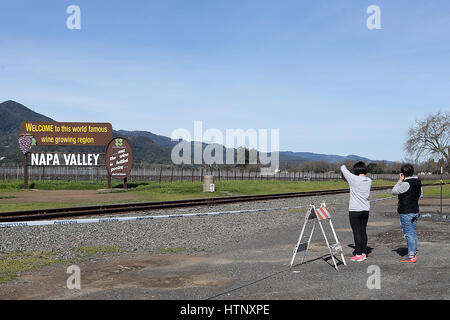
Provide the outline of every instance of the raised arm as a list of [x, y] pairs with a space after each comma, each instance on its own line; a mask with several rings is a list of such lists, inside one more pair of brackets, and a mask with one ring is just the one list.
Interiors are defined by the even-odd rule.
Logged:
[[399, 180], [395, 186], [393, 187], [392, 191], [392, 195], [398, 195], [404, 193], [408, 191], [410, 187], [410, 185], [409, 183], [402, 180]]
[[341, 171], [344, 177], [349, 184], [355, 181], [356, 176], [347, 169], [345, 165], [342, 165], [340, 168]]

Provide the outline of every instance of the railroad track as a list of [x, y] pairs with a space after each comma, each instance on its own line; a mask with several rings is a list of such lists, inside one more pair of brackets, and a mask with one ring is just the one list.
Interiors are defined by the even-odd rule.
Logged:
[[[332, 190], [313, 191], [301, 192], [257, 195], [206, 198], [156, 202], [145, 202], [117, 204], [90, 206], [33, 210], [9, 212], [0, 212], [0, 222], [14, 222], [74, 217], [94, 215], [98, 215], [129, 212], [132, 211], [145, 211], [150, 210], [200, 206], [210, 206], [222, 204], [279, 199], [339, 194], [344, 193], [348, 193], [350, 189], [336, 189]], [[372, 191], [392, 189], [392, 186], [386, 186], [384, 187], [373, 187]], [[425, 186], [438, 185], [440, 184], [429, 184]]]

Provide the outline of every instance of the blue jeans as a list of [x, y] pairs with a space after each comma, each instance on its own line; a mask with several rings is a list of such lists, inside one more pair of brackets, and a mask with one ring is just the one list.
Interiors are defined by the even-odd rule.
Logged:
[[417, 251], [418, 241], [416, 230], [416, 226], [419, 215], [418, 213], [401, 213], [400, 216], [400, 220], [403, 231], [407, 241], [408, 251], [409, 256], [415, 256]]

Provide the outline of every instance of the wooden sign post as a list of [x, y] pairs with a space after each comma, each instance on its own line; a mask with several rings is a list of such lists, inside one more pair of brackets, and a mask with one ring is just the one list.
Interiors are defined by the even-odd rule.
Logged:
[[24, 155], [24, 189], [27, 190], [28, 188], [28, 172], [27, 155], [30, 150], [33, 143], [33, 137], [27, 134], [21, 134], [19, 137], [18, 141], [20, 150], [21, 150]]
[[24, 156], [24, 189], [28, 190], [28, 167], [27, 160], [28, 156], [27, 158], [27, 153], [25, 153]]

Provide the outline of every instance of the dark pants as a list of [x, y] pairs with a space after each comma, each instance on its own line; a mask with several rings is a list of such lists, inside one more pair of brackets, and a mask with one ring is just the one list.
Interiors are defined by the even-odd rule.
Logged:
[[367, 237], [366, 228], [369, 216], [369, 211], [349, 211], [349, 218], [351, 227], [353, 232], [355, 245], [355, 254], [360, 255], [363, 253], [367, 254], [367, 243], [368, 239]]

